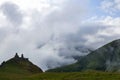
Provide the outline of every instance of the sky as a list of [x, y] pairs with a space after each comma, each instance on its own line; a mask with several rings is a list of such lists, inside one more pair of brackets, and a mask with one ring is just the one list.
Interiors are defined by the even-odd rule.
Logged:
[[100, 47], [113, 40], [118, 39], [120, 38], [120, 13], [119, 15], [120, 9], [120, 0], [0, 0], [0, 64], [3, 60], [7, 60], [14, 56], [16, 52], [20, 54], [24, 54], [24, 56], [29, 58], [33, 63], [37, 65], [45, 71], [46, 70], [50, 68], [53, 68], [68, 64], [74, 63], [77, 61], [71, 56], [81, 56], [86, 55], [80, 51], [76, 51], [75, 47], [81, 47], [85, 49], [92, 48], [92, 49], [96, 49]]

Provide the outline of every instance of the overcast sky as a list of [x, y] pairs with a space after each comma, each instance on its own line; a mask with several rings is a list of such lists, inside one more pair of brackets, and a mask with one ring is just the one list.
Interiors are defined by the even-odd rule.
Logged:
[[44, 70], [46, 70], [49, 68], [53, 68], [62, 64], [68, 64], [73, 63], [76, 61], [74, 59], [69, 57], [69, 56], [74, 55], [82, 55], [82, 53], [78, 52], [73, 49], [75, 46], [83, 46], [89, 48], [93, 48], [95, 49], [113, 40], [118, 39], [120, 38], [120, 13], [119, 15], [120, 9], [120, 0], [0, 0], [0, 63], [4, 60], [10, 59], [17, 51], [19, 54], [23, 54], [22, 53], [32, 61]]

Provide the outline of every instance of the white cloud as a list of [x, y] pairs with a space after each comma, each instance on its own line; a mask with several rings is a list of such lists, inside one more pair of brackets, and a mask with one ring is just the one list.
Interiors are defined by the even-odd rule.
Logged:
[[26, 12], [30, 12], [32, 10], [37, 10], [41, 12], [41, 13], [45, 13], [55, 8], [60, 7], [58, 6], [64, 2], [66, 1], [62, 0], [58, 1], [54, 0], [1, 0], [0, 3], [1, 1], [0, 5], [1, 5], [6, 2], [10, 2], [15, 4], [19, 6], [20, 8], [20, 10], [22, 10]]
[[112, 15], [116, 15], [116, 12], [119, 12], [120, 8], [120, 0], [103, 0], [101, 3], [101, 9], [102, 9], [106, 12]]
[[[83, 21], [83, 26], [87, 25], [85, 24], [89, 25], [89, 26], [93, 31], [90, 32], [94, 32], [95, 30], [95, 33], [87, 34], [87, 32], [83, 34], [85, 35], [86, 34], [88, 35], [84, 36], [85, 39], [89, 41], [86, 41], [86, 45], [90, 46], [94, 44], [95, 44], [94, 47], [97, 48], [113, 40], [118, 39], [120, 38], [119, 34], [120, 35], [119, 29], [120, 31], [120, 18], [118, 17], [115, 18], [110, 16], [105, 16], [103, 17], [93, 17], [85, 21]], [[88, 29], [88, 27], [85, 28]]]
[[[21, 53], [25, 53], [23, 54], [31, 59], [30, 60], [39, 66], [44, 70], [48, 69], [48, 65], [49, 63], [49, 68], [53, 68], [54, 67], [59, 66], [62, 64], [69, 64], [75, 62], [75, 60], [71, 57], [67, 58], [66, 55], [62, 56], [59, 55], [59, 49], [64, 46], [65, 46], [67, 50], [67, 46], [65, 40], [65, 35], [71, 34], [76, 32], [79, 28], [80, 23], [78, 22], [81, 20], [81, 16], [83, 16], [84, 10], [81, 6], [78, 0], [68, 1], [60, 0], [62, 1], [51, 0], [53, 1], [47, 0], [33, 0], [35, 1], [29, 0], [1, 0], [0, 7], [1, 5], [0, 16], [1, 16], [0, 19], [0, 39], [0, 62], [1, 62], [10, 58], [17, 52], [21, 54]], [[75, 55], [79, 55], [79, 52], [77, 51]], [[71, 52], [73, 53], [67, 54], [70, 55], [75, 52]], [[49, 60], [53, 62], [50, 64]], [[6, 10], [8, 10], [9, 8], [10, 12]]]
[[[0, 46], [0, 62], [1, 62], [10, 58], [17, 52], [21, 54], [22, 53], [24, 53], [26, 57], [29, 57], [31, 61], [38, 65], [39, 66], [44, 70], [58, 66], [62, 64], [68, 64], [72, 63], [76, 61], [70, 56], [77, 56], [84, 55], [79, 51], [74, 48], [79, 47], [85, 45], [96, 48], [114, 39], [115, 39], [119, 38], [120, 32], [119, 33], [120, 27], [119, 29], [120, 23], [120, 18], [115, 18], [110, 16], [96, 17], [89, 18], [88, 20], [84, 20], [83, 18], [87, 15], [87, 11], [86, 0], [81, 3], [81, 1], [79, 0], [59, 0], [61, 1], [53, 0], [23, 0], [1, 0], [0, 3], [1, 6], [5, 4], [6, 2], [8, 3], [12, 3], [12, 7], [13, 13], [17, 14], [17, 18], [20, 18], [20, 22], [19, 20], [17, 21], [21, 23], [16, 23], [11, 22], [12, 19], [15, 22], [16, 22], [10, 12], [7, 11], [8, 7], [2, 10], [0, 10]], [[17, 24], [19, 27], [15, 25], [13, 24]], [[109, 8], [109, 4], [107, 8]], [[17, 8], [13, 7], [17, 6]]]

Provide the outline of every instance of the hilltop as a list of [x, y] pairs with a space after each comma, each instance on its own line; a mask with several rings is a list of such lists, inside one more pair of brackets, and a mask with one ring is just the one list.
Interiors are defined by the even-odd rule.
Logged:
[[32, 74], [44, 72], [42, 70], [31, 62], [30, 62], [28, 58], [24, 58], [24, 57], [23, 53], [20, 58], [17, 53], [16, 53], [14, 57], [9, 60], [5, 62], [5, 60], [0, 66], [0, 72], [11, 74], [13, 73], [18, 74]]

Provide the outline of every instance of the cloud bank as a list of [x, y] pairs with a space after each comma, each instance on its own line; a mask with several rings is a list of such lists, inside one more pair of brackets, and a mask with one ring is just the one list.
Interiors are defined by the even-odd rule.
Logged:
[[119, 17], [105, 16], [93, 16], [89, 17], [91, 12], [90, 12], [88, 4], [89, 0], [86, 0], [81, 3], [81, 1], [79, 0], [63, 0], [59, 1], [53, 0], [36, 0], [32, 1], [28, 0], [22, 1], [24, 0], [6, 0], [1, 0], [0, 7], [0, 58], [0, 62], [1, 62], [10, 58], [14, 56], [17, 51], [20, 54], [24, 53], [23, 54], [40, 67], [44, 70], [45, 70], [63, 65], [70, 64], [76, 62], [76, 60], [72, 57], [77, 56], [82, 56], [88, 54], [88, 50], [89, 48], [93, 48], [95, 49], [103, 45], [108, 42], [118, 38], [120, 38], [119, 25], [120, 27], [120, 19]]

